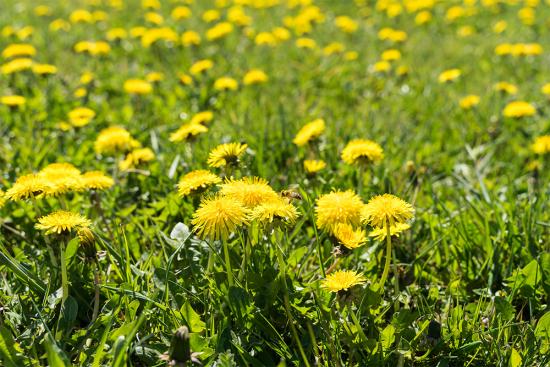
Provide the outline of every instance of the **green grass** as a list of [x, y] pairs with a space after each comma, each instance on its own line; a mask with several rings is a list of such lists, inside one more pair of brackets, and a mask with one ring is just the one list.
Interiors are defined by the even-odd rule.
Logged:
[[[199, 18], [203, 10], [214, 8], [214, 1], [195, 0], [192, 18], [177, 23], [169, 17], [175, 3], [165, 2], [159, 11], [178, 34], [191, 28], [203, 35], [202, 45], [193, 49], [159, 43], [144, 49], [135, 38], [112, 43], [109, 55], [92, 57], [71, 50], [80, 40], [103, 40], [109, 28], [145, 25], [139, 1], [129, 0], [121, 10], [78, 2], [43, 1], [53, 7], [52, 17], [34, 16], [34, 0], [3, 0], [0, 27], [33, 25], [35, 32], [27, 41], [37, 48], [36, 61], [57, 65], [57, 75], [41, 78], [28, 71], [0, 77], [0, 95], [19, 94], [28, 100], [22, 110], [0, 105], [0, 189], [7, 190], [20, 175], [38, 171], [52, 162], [70, 162], [83, 171], [98, 170], [114, 175], [115, 158], [95, 155], [94, 142], [100, 130], [111, 125], [124, 125], [143, 146], [154, 149], [156, 160], [139, 168], [147, 173], [119, 173], [114, 188], [99, 193], [102, 215], [88, 193], [67, 194], [63, 200], [9, 201], [0, 209], [0, 366], [163, 366], [160, 356], [171, 348], [173, 333], [182, 326], [189, 328], [190, 349], [205, 366], [382, 366], [544, 366], [549, 364], [550, 318], [547, 311], [550, 292], [550, 156], [537, 156], [529, 148], [536, 137], [550, 133], [550, 100], [540, 90], [550, 79], [550, 6], [541, 0], [533, 26], [523, 25], [517, 15], [521, 5], [475, 6], [476, 14], [447, 23], [445, 11], [461, 1], [440, 1], [432, 10], [434, 20], [423, 26], [415, 25], [413, 12], [390, 18], [371, 2], [315, 0], [327, 19], [309, 34], [322, 47], [335, 41], [360, 54], [354, 62], [295, 47], [296, 35], [275, 47], [258, 46], [238, 27], [222, 41], [209, 42], [203, 37], [209, 27]], [[201, 241], [192, 234], [191, 217], [200, 200], [177, 197], [177, 179], [190, 170], [205, 168], [209, 151], [220, 143], [240, 140], [250, 145], [238, 175], [264, 177], [277, 192], [294, 186], [304, 198], [294, 203], [302, 214], [294, 226], [258, 236], [253, 229], [240, 231], [228, 242], [234, 282], [230, 287], [221, 242]], [[384, 147], [385, 159], [367, 173], [361, 196], [363, 200], [388, 191], [411, 203], [417, 209], [411, 229], [393, 241], [396, 263], [382, 292], [375, 291], [385, 259], [385, 244], [370, 239], [365, 246], [339, 257], [338, 269], [353, 269], [364, 273], [368, 282], [345, 293], [331, 294], [321, 287], [324, 272], [335, 263], [334, 242], [315, 226], [315, 199], [333, 189], [358, 189], [357, 168], [342, 163], [339, 153], [351, 138], [370, 138]], [[91, 218], [97, 241], [90, 252], [69, 237], [66, 254], [70, 298], [62, 304], [59, 240], [33, 228], [39, 217], [64, 206]], [[171, 143], [168, 137], [192, 114], [207, 109], [215, 112], [209, 131], [191, 143]], [[76, 24], [67, 32], [52, 32], [47, 27], [54, 18], [65, 18], [78, 7], [106, 10], [109, 19], [96, 24]], [[268, 31], [283, 24], [283, 17], [299, 12], [282, 4], [268, 9], [245, 8], [255, 31]], [[227, 75], [239, 79], [252, 67], [268, 73], [268, 84], [241, 87], [236, 92], [218, 93], [211, 88], [215, 78]], [[316, 118], [324, 118], [328, 129], [311, 148], [297, 148], [291, 140], [302, 125]], [[149, 96], [125, 95], [122, 85], [128, 78], [142, 78], [153, 70], [166, 74]], [[64, 132], [56, 126], [72, 108], [82, 106], [92, 108], [98, 115], [85, 127]], [[202, 83], [183, 87], [178, 78], [196, 59], [210, 58], [216, 63]], [[544, 54], [526, 57], [496, 56], [493, 48], [504, 42], [540, 43]], [[526, 100], [538, 108], [535, 116], [518, 119], [503, 118], [502, 109], [512, 100]], [[388, 73], [373, 73], [371, 67], [388, 48], [398, 48], [403, 56]], [[408, 41], [396, 45], [377, 39], [378, 30], [388, 26], [408, 32]], [[327, 162], [327, 168], [313, 179], [305, 174], [302, 161], [312, 154]], [[333, 19], [347, 14], [359, 22], [358, 32], [348, 35], [335, 28]], [[86, 97], [73, 97], [83, 71], [94, 71], [96, 78]], [[463, 74], [454, 84], [438, 84], [438, 73], [456, 66]], [[499, 80], [514, 83], [520, 88], [517, 96], [501, 95], [492, 89]], [[480, 104], [471, 110], [460, 109], [458, 100], [469, 93], [481, 96]], [[506, 19], [509, 27], [499, 35], [492, 31], [493, 23]], [[473, 36], [461, 37], [456, 33], [465, 24], [475, 28]], [[93, 318], [96, 277], [99, 291], [99, 317]], [[1, 35], [0, 49], [19, 40], [14, 36]], [[411, 69], [407, 76], [396, 76], [395, 69], [402, 64]], [[527, 168], [535, 160], [541, 161], [539, 171]], [[213, 257], [214, 269], [208, 270], [209, 255]]]

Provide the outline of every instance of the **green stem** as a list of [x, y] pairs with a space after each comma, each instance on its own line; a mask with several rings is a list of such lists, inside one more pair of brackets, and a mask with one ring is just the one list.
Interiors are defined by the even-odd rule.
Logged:
[[362, 196], [364, 180], [364, 165], [361, 163], [360, 162], [358, 169], [358, 192], [359, 196]]
[[292, 315], [290, 305], [288, 294], [289, 294], [288, 287], [286, 280], [286, 263], [285, 265], [283, 250], [278, 242], [275, 247], [279, 266], [279, 275], [281, 276], [284, 289], [284, 297], [283, 295], [284, 302], [285, 312], [287, 316], [293, 337], [297, 345], [305, 366], [309, 367], [310, 365], [305, 354], [304, 350], [295, 326], [295, 321]]
[[225, 264], [228, 280], [229, 286], [233, 286], [234, 282], [232, 270], [230, 262], [230, 257], [229, 252], [228, 245], [226, 240], [223, 240], [223, 244], [225, 260]]
[[62, 283], [62, 302], [63, 304], [68, 297], [69, 293], [69, 287], [67, 275], [67, 266], [65, 256], [65, 247], [66, 249], [65, 241], [63, 238], [61, 241], [60, 262], [61, 273]]
[[389, 272], [390, 264], [392, 257], [392, 252], [391, 235], [390, 226], [387, 220], [386, 222], [386, 258], [383, 273], [378, 286], [378, 289], [382, 291]]

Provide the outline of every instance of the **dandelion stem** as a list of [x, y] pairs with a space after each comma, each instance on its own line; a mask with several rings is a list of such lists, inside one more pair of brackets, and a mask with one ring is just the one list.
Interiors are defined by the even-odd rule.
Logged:
[[65, 250], [66, 248], [65, 239], [61, 240], [60, 263], [61, 272], [62, 284], [62, 302], [63, 304], [68, 297], [69, 293], [69, 288], [67, 274], [67, 266], [65, 256]]
[[385, 282], [387, 278], [389, 271], [391, 261], [392, 257], [392, 250], [391, 237], [390, 226], [387, 220], [386, 222], [386, 255], [385, 264], [382, 276], [379, 283], [378, 288], [381, 291], [383, 291]]
[[225, 260], [225, 264], [228, 280], [229, 286], [233, 286], [234, 282], [232, 270], [230, 262], [230, 257], [229, 252], [228, 245], [226, 240], [223, 240], [223, 244]]
[[99, 311], [100, 293], [100, 289], [99, 285], [100, 281], [99, 274], [99, 266], [96, 262], [94, 272], [94, 304], [92, 317], [91, 322], [93, 323], [96, 319], [98, 315]]

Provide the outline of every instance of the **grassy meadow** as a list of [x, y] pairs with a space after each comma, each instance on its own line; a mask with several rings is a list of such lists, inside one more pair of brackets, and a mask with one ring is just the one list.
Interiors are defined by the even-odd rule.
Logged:
[[0, 23], [0, 366], [366, 366], [549, 366], [550, 353], [550, 0], [1, 0]]

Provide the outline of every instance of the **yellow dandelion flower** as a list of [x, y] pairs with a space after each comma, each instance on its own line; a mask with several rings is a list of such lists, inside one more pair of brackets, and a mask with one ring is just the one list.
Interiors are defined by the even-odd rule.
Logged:
[[145, 78], [147, 82], [152, 83], [158, 82], [164, 80], [165, 77], [163, 73], [159, 72], [151, 72], [147, 74]]
[[211, 41], [219, 40], [220, 39], [226, 36], [232, 32], [234, 27], [231, 23], [227, 22], [221, 22], [206, 31], [206, 38]]
[[272, 33], [268, 32], [260, 32], [255, 36], [254, 41], [256, 45], [259, 45], [274, 46], [277, 44], [277, 40], [275, 36]]
[[181, 126], [178, 130], [171, 134], [169, 140], [173, 142], [180, 142], [186, 140], [190, 140], [200, 134], [208, 131], [208, 128], [200, 124], [193, 123], [189, 123]]
[[22, 96], [16, 95], [7, 95], [9, 96], [4, 96], [0, 97], [0, 103], [7, 106], [12, 107], [18, 107], [24, 105], [26, 102], [26, 98]]
[[152, 92], [152, 85], [148, 81], [139, 79], [130, 79], [125, 81], [123, 87], [126, 93], [133, 94], [137, 94], [141, 95], [148, 94]]
[[102, 130], [96, 139], [94, 146], [96, 153], [101, 154], [109, 154], [127, 151], [140, 146], [140, 143], [134, 139], [126, 129], [117, 126], [113, 126]]
[[124, 171], [135, 168], [144, 163], [150, 162], [155, 159], [155, 155], [153, 151], [149, 148], [139, 148], [141, 149], [136, 149], [128, 153], [125, 159], [119, 162], [119, 168]]
[[457, 79], [461, 76], [462, 73], [460, 69], [454, 68], [456, 69], [450, 69], [442, 72], [438, 77], [439, 84], [440, 83], [444, 83], [451, 82]]
[[245, 177], [238, 180], [228, 180], [220, 186], [220, 194], [224, 196], [238, 201], [248, 208], [253, 208], [263, 203], [271, 202], [280, 200], [280, 196], [274, 191], [265, 179], [257, 177]]
[[145, 21], [152, 24], [156, 25], [160, 25], [164, 23], [164, 18], [161, 14], [154, 12], [147, 12], [144, 16]]
[[503, 92], [508, 94], [513, 95], [517, 94], [519, 88], [515, 85], [507, 82], [499, 82], [494, 85], [494, 89], [499, 92]]
[[243, 81], [244, 85], [251, 85], [264, 83], [268, 81], [268, 77], [267, 75], [264, 71], [257, 69], [253, 69], [249, 71], [248, 71], [243, 78]]
[[428, 11], [420, 11], [415, 17], [415, 23], [418, 25], [422, 25], [427, 23], [431, 21], [432, 19], [432, 14]]
[[34, 73], [38, 75], [45, 75], [56, 74], [57, 72], [57, 68], [55, 65], [45, 64], [34, 64], [32, 67], [33, 74]]
[[248, 144], [234, 143], [225, 143], [227, 144], [222, 144], [213, 149], [209, 154], [208, 160], [207, 162], [210, 167], [220, 167], [228, 165], [237, 165], [239, 161], [240, 156], [245, 152], [248, 147]]
[[322, 287], [332, 292], [337, 292], [349, 289], [357, 285], [363, 284], [366, 280], [364, 276], [354, 271], [340, 270], [332, 273], [326, 276], [326, 278], [322, 282]]
[[550, 96], [550, 83], [548, 83], [544, 84], [541, 88], [541, 93], [542, 93], [547, 96]]
[[221, 15], [219, 11], [214, 9], [209, 9], [211, 10], [207, 10], [201, 15], [202, 20], [208, 23], [210, 23], [220, 19], [221, 17]]
[[480, 97], [476, 95], [469, 95], [460, 99], [459, 104], [462, 109], [470, 109], [478, 105], [480, 101]]
[[279, 198], [280, 199], [261, 203], [253, 208], [250, 214], [250, 220], [255, 221], [263, 225], [271, 224], [277, 222], [289, 225], [294, 224], [299, 214], [296, 208], [291, 204], [286, 201]]
[[196, 46], [200, 44], [201, 43], [201, 39], [200, 35], [196, 32], [191, 30], [183, 33], [181, 37], [181, 41], [184, 46]]
[[230, 77], [220, 77], [215, 81], [214, 85], [214, 89], [220, 91], [237, 90], [238, 88], [238, 82], [234, 79]]
[[351, 18], [347, 16], [340, 16], [336, 17], [334, 22], [337, 27], [341, 30], [346, 33], [353, 33], [357, 31], [358, 27], [358, 23]]
[[523, 117], [532, 116], [536, 114], [536, 110], [534, 106], [528, 102], [522, 101], [514, 101], [507, 104], [503, 110], [503, 115], [506, 117], [518, 118]]
[[29, 44], [10, 44], [3, 50], [1, 54], [3, 58], [8, 58], [26, 56], [33, 56], [37, 53], [35, 47]]
[[349, 142], [343, 150], [341, 156], [342, 160], [348, 164], [352, 165], [357, 164], [377, 164], [382, 160], [384, 156], [382, 147], [378, 144], [370, 140], [364, 139], [354, 139]]
[[64, 194], [68, 192], [80, 190], [82, 188], [81, 183], [81, 171], [69, 163], [53, 163], [42, 169], [38, 174], [46, 182], [47, 187], [44, 191], [44, 195], [49, 196], [55, 196]]
[[33, 63], [32, 59], [28, 58], [16, 58], [6, 63], [1, 65], [0, 70], [1, 73], [7, 75], [26, 70], [30, 69], [32, 67]]
[[128, 37], [128, 32], [123, 28], [113, 28], [109, 30], [108, 30], [106, 34], [106, 38], [111, 41], [113, 41], [125, 39]]
[[2, 208], [5, 204], [6, 200], [5, 193], [4, 191], [0, 189], [0, 208]]
[[48, 183], [43, 179], [43, 177], [37, 174], [28, 174], [18, 178], [11, 188], [6, 191], [5, 196], [8, 199], [14, 201], [20, 200], [24, 200], [30, 198], [37, 197], [42, 194], [49, 189]]
[[332, 42], [323, 48], [323, 53], [327, 56], [333, 55], [335, 54], [339, 54], [345, 51], [345, 45], [339, 42]]
[[298, 146], [303, 146], [322, 135], [325, 130], [325, 121], [322, 119], [317, 119], [303, 126], [298, 132], [293, 140], [293, 143]]
[[212, 121], [215, 114], [211, 111], [202, 111], [197, 113], [190, 119], [190, 124], [205, 124]]
[[88, 190], [104, 190], [109, 188], [114, 185], [114, 180], [100, 171], [90, 171], [84, 173], [80, 178], [82, 188]]
[[315, 49], [317, 46], [316, 41], [310, 38], [298, 38], [295, 43], [298, 48], [309, 49]]
[[185, 6], [177, 6], [172, 10], [171, 15], [172, 19], [173, 19], [177, 21], [187, 19], [191, 17], [192, 13], [191, 9]]
[[385, 50], [381, 55], [381, 59], [385, 61], [395, 61], [401, 59], [401, 53], [399, 50], [395, 49], [388, 49], [390, 50]]
[[387, 61], [381, 60], [383, 61], [379, 61], [372, 65], [371, 70], [375, 72], [382, 73], [383, 73], [387, 72], [391, 70], [391, 64]]
[[384, 194], [382, 195], [378, 195], [370, 199], [368, 203], [363, 207], [361, 214], [361, 220], [365, 223], [370, 225], [373, 227], [384, 228], [388, 225], [391, 227], [399, 223], [405, 223], [413, 217], [414, 213], [414, 208], [410, 204], [399, 198], [390, 194]]
[[358, 59], [359, 57], [359, 53], [356, 51], [349, 51], [344, 53], [344, 59], [348, 61], [353, 61]]
[[193, 215], [192, 224], [197, 235], [202, 238], [209, 238], [213, 240], [221, 239], [225, 240], [240, 227], [248, 224], [248, 219], [249, 211], [238, 201], [230, 198], [219, 196], [206, 199], [202, 201], [199, 207]]
[[350, 224], [344, 223], [339, 223], [335, 228], [333, 234], [340, 244], [349, 249], [354, 249], [359, 247], [363, 245], [366, 241], [366, 233], [362, 228], [355, 229]]
[[364, 204], [359, 196], [349, 189], [348, 191], [335, 191], [321, 196], [317, 199], [315, 208], [316, 216], [316, 223], [317, 227], [328, 232], [332, 233], [338, 224], [342, 223], [349, 224], [355, 227], [360, 224], [361, 214]]
[[[393, 226], [390, 226], [390, 235], [393, 236], [399, 237], [399, 234], [404, 231], [409, 229], [410, 228], [410, 224], [406, 223], [397, 223]], [[376, 228], [372, 230], [369, 234], [369, 237], [373, 237], [375, 239], [379, 241], [384, 241], [387, 235], [387, 229], [383, 227], [379, 227], [381, 228]]]
[[92, 109], [84, 107], [79, 107], [70, 111], [68, 114], [69, 121], [71, 125], [77, 127], [81, 127], [87, 125], [96, 114]]
[[322, 160], [306, 160], [302, 163], [304, 164], [304, 168], [307, 174], [315, 174], [322, 170], [326, 167], [326, 163]]
[[182, 84], [186, 86], [191, 85], [193, 81], [192, 77], [187, 74], [183, 73], [178, 73], [178, 76], [179, 80]]
[[181, 178], [178, 184], [178, 192], [180, 196], [184, 197], [202, 191], [208, 187], [217, 184], [221, 182], [221, 178], [211, 172], [207, 170], [196, 170], [188, 173]]
[[541, 136], [537, 137], [531, 147], [533, 151], [537, 154], [541, 155], [550, 153], [550, 135], [543, 135], [545, 136]]
[[208, 59], [203, 59], [205, 60], [200, 60], [196, 62], [191, 66], [189, 70], [190, 74], [194, 75], [198, 75], [203, 73], [211, 69], [214, 65], [213, 61]]
[[90, 220], [81, 215], [80, 214], [68, 211], [57, 211], [39, 218], [35, 228], [40, 230], [44, 230], [47, 235], [53, 233], [57, 234], [66, 233], [75, 230], [79, 230], [84, 228], [88, 228], [91, 224]]
[[52, 14], [52, 10], [49, 6], [43, 5], [38, 5], [40, 6], [36, 6], [33, 10], [35, 15], [42, 17], [44, 16], [48, 16]]

